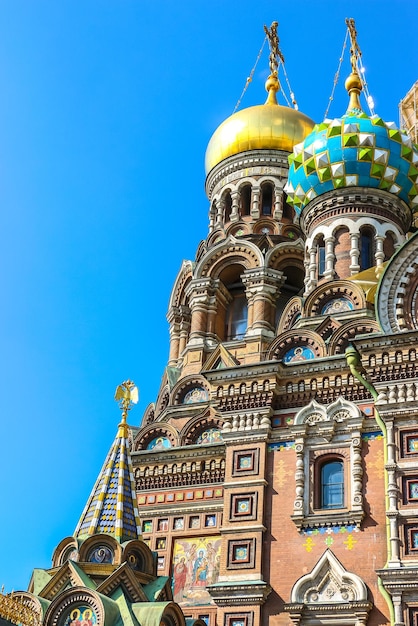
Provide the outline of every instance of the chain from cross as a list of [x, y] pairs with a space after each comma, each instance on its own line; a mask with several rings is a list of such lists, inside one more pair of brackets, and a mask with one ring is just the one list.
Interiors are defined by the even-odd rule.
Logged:
[[270, 29], [264, 24], [264, 30], [269, 43], [270, 50], [269, 61], [270, 70], [271, 74], [277, 75], [278, 69], [279, 64], [278, 59], [284, 64], [284, 57], [282, 53], [279, 48], [279, 39], [277, 33], [278, 22], [272, 22]]

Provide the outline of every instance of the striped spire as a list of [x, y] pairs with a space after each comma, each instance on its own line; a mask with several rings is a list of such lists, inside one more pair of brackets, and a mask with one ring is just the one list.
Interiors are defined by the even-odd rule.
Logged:
[[[123, 405], [122, 421], [119, 425], [117, 435], [112, 445], [73, 536], [83, 539], [94, 534], [108, 534], [114, 537], [120, 543], [140, 537], [140, 526], [132, 465], [129, 449], [128, 434], [128, 427], [126, 423], [127, 411], [130, 407], [128, 403], [135, 400], [129, 398], [127, 403], [126, 396]], [[119, 386], [129, 390], [129, 386], [134, 387], [130, 380]]]

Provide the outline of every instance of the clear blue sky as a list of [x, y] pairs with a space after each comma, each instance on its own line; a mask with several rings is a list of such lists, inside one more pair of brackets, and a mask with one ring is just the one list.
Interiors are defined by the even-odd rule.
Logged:
[[[140, 386], [140, 405], [130, 413], [131, 424], [139, 424], [147, 404], [155, 399], [168, 355], [167, 306], [172, 284], [183, 258], [193, 259], [199, 241], [207, 236], [208, 205], [204, 192], [204, 150], [214, 129], [232, 112], [264, 39], [263, 24], [279, 20], [279, 35], [287, 71], [301, 111], [321, 122], [328, 102], [345, 34], [344, 17], [355, 17], [369, 87], [379, 114], [387, 120], [398, 120], [398, 102], [418, 77], [413, 51], [416, 39], [417, 5], [412, 0], [295, 2], [200, 0], [0, 0], [0, 266], [3, 303], [0, 312], [1, 539], [0, 582], [8, 590], [26, 588], [33, 567], [50, 567], [52, 550], [63, 537], [72, 534], [116, 430], [120, 414], [112, 397], [117, 384], [130, 376]], [[265, 100], [264, 83], [268, 73], [266, 51], [242, 105], [248, 106]], [[342, 82], [349, 72], [348, 51], [330, 117], [343, 114], [347, 101]]]

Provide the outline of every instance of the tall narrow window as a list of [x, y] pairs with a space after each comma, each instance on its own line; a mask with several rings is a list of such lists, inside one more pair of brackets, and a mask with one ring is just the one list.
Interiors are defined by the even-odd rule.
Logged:
[[266, 183], [262, 185], [261, 192], [262, 190], [261, 197], [261, 215], [272, 215], [273, 195], [273, 188], [270, 183]]
[[230, 221], [231, 212], [232, 208], [232, 200], [230, 192], [226, 192], [223, 198], [224, 202], [224, 223], [226, 223]]
[[373, 236], [372, 232], [368, 229], [362, 229], [360, 236], [360, 245], [361, 265], [361, 269], [364, 270], [374, 265], [373, 260]]
[[232, 340], [243, 338], [247, 329], [247, 324], [248, 310], [246, 297], [244, 293], [235, 292], [230, 295], [233, 295], [233, 299], [229, 305], [226, 317], [226, 340]]
[[324, 277], [323, 276], [325, 272], [325, 245], [323, 237], [322, 237], [318, 240], [317, 247], [317, 258], [318, 274], [318, 278]]
[[321, 508], [327, 509], [342, 508], [344, 505], [344, 475], [343, 462], [338, 460], [333, 460], [322, 465], [320, 471], [320, 504]]
[[251, 203], [251, 185], [247, 184], [241, 188], [240, 193], [241, 216], [246, 216], [250, 215]]

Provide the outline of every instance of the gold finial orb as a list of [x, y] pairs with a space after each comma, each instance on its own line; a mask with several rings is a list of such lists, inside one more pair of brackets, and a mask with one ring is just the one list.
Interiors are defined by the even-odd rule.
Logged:
[[360, 78], [358, 74], [353, 72], [347, 78], [345, 82], [345, 87], [349, 94], [351, 90], [355, 89], [360, 92], [361, 90], [362, 92], [362, 84]]
[[268, 97], [266, 103], [267, 104], [277, 104], [276, 94], [280, 89], [280, 83], [277, 76], [277, 72], [274, 72], [268, 77], [265, 84], [265, 88], [268, 93]]

